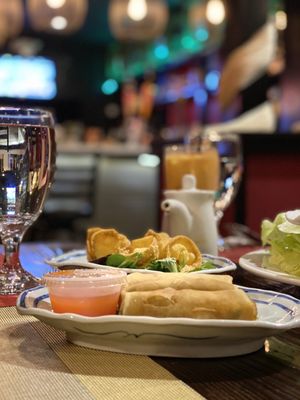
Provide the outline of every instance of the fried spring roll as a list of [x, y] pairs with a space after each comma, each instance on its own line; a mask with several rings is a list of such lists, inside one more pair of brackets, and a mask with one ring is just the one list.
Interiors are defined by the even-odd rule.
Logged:
[[250, 300], [243, 290], [236, 287], [229, 290], [222, 290], [210, 291], [190, 289], [183, 289], [179, 290], [169, 287], [162, 289], [147, 291], [125, 292], [122, 299], [120, 313], [124, 315], [139, 316], [168, 317], [183, 317], [201, 319], [223, 319], [246, 320], [255, 320], [257, 315], [256, 307], [255, 303]]
[[234, 288], [232, 281], [232, 277], [228, 275], [191, 274], [167, 273], [161, 274], [155, 273], [151, 274], [133, 273], [127, 276], [127, 285], [126, 290], [127, 292], [140, 291], [149, 291], [162, 289], [170, 287], [178, 290], [187, 289], [191, 289], [209, 291], [229, 290]]

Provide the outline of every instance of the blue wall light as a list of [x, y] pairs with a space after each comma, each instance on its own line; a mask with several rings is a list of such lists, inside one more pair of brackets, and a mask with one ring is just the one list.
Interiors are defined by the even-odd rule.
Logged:
[[184, 35], [181, 39], [181, 43], [184, 48], [188, 50], [192, 50], [192, 49], [196, 48], [197, 44], [197, 43], [193, 37], [189, 35]]
[[205, 77], [205, 85], [208, 91], [215, 91], [218, 89], [220, 78], [220, 73], [217, 71], [213, 70], [209, 72], [208, 72]]
[[202, 42], [204, 42], [208, 40], [209, 36], [208, 30], [207, 29], [203, 27], [200, 27], [196, 29], [195, 34], [196, 39]]
[[162, 44], [158, 44], [154, 49], [154, 53], [155, 57], [162, 60], [162, 59], [166, 59], [169, 55], [169, 50], [167, 46], [168, 45]]
[[102, 92], [106, 95], [110, 95], [114, 93], [118, 90], [119, 85], [117, 81], [113, 79], [108, 79], [102, 84], [101, 88]]
[[199, 88], [195, 90], [194, 95], [194, 100], [197, 105], [201, 106], [205, 106], [205, 105], [207, 101], [208, 96], [206, 90], [202, 88]]

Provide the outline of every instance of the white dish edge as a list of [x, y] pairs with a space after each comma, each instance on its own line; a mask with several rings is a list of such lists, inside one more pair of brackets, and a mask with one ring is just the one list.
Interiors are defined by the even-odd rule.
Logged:
[[269, 279], [283, 283], [292, 284], [297, 285], [295, 286], [300, 286], [300, 277], [293, 276], [283, 272], [274, 270], [264, 267], [260, 263], [260, 265], [254, 262], [253, 257], [259, 257], [261, 258], [269, 254], [269, 251], [265, 249], [260, 249], [255, 251], [249, 252], [245, 254], [239, 258], [239, 263], [240, 267], [249, 272], [267, 279]]
[[[86, 260], [86, 254], [85, 250], [74, 250], [44, 261], [53, 267], [58, 268], [64, 266], [74, 265], [74, 266], [90, 268], [95, 268], [116, 269], [124, 271], [128, 273], [138, 272], [145, 273], [162, 273], [164, 272], [141, 269], [121, 268], [98, 264], [90, 262]], [[189, 272], [192, 274], [215, 274], [232, 271], [237, 268], [236, 264], [227, 258], [219, 256], [214, 256], [207, 254], [203, 254], [203, 257], [210, 258], [214, 258], [220, 260], [220, 262], [224, 262], [226, 265], [219, 268], [203, 270], [201, 271]]]

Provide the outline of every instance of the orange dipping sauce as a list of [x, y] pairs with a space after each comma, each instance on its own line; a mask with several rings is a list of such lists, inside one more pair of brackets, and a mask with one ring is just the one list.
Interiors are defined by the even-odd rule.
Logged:
[[126, 278], [126, 273], [122, 271], [106, 270], [97, 269], [93, 270], [89, 269], [81, 269], [79, 270], [72, 270], [56, 272], [45, 275], [44, 280], [49, 292], [49, 295], [53, 311], [57, 313], [73, 313], [91, 317], [116, 314], [118, 310], [119, 300], [122, 286], [125, 282]]

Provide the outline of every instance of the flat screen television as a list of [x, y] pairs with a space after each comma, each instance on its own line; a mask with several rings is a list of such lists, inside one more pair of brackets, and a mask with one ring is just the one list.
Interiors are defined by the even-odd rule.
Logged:
[[39, 100], [51, 100], [57, 95], [56, 72], [56, 66], [53, 60], [40, 56], [30, 57], [25, 57], [17, 55], [2, 55], [0, 58], [0, 97], [9, 98]]

